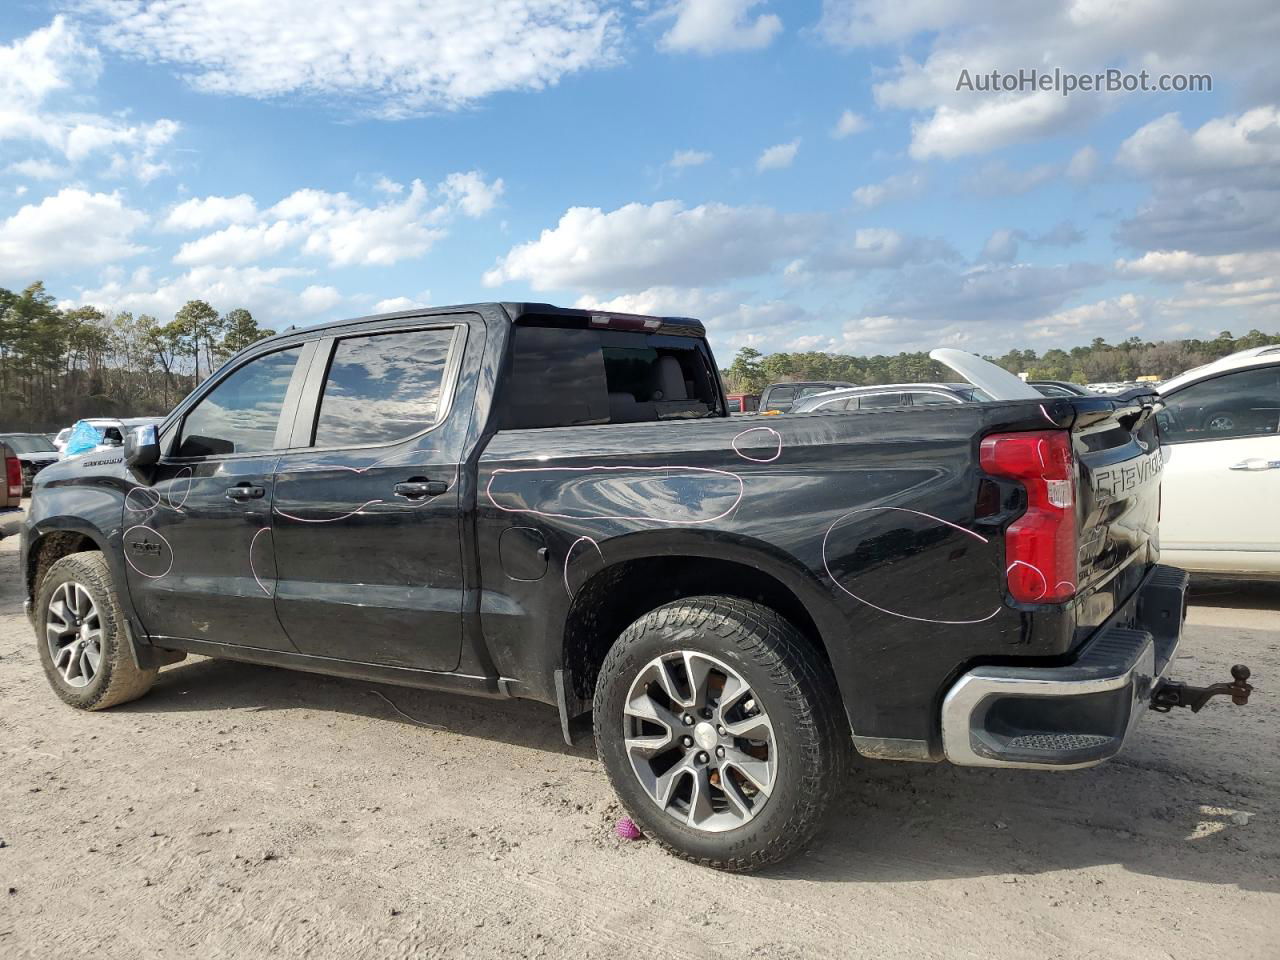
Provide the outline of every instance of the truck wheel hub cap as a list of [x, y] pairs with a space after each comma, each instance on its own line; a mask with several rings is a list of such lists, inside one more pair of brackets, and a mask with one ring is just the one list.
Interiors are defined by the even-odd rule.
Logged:
[[623, 711], [624, 745], [633, 771], [644, 791], [663, 813], [694, 829], [719, 833], [742, 825], [761, 812], [775, 786], [779, 761], [771, 720], [743, 677], [720, 659], [699, 651], [676, 651], [653, 659], [640, 670], [631, 684]]
[[99, 671], [102, 655], [102, 619], [90, 592], [82, 584], [66, 581], [56, 588], [49, 601], [46, 619], [46, 639], [52, 664], [62, 681], [73, 688], [85, 687], [95, 679]]
[[693, 738], [698, 745], [705, 751], [709, 751], [714, 750], [718, 743], [718, 737], [715, 729], [710, 723], [704, 722], [699, 724], [695, 727]]

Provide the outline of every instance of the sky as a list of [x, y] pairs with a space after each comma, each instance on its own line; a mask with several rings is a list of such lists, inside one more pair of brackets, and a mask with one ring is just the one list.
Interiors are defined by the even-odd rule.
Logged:
[[[989, 354], [1111, 341], [1280, 331], [1280, 11], [1274, 0], [1053, 0], [1003, 5], [985, 0], [371, 0], [359, 5], [297, 0], [6, 0], [0, 11], [0, 285], [14, 289], [41, 279], [62, 303], [170, 317], [187, 299], [203, 298], [223, 312], [243, 306], [271, 328], [428, 305], [520, 299], [703, 319], [722, 365], [741, 347], [874, 354], [948, 346]], [[1149, 75], [1212, 90], [1005, 89], [1005, 80], [1030, 73]]]

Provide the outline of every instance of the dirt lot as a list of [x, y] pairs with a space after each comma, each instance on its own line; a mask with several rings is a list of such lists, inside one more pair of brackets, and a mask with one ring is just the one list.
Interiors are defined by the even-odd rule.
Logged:
[[[1280, 957], [1280, 690], [1280, 586], [1199, 591], [1177, 672], [1196, 680], [1224, 679], [1231, 661], [1250, 662], [1261, 694], [1246, 711], [1217, 700], [1200, 715], [1149, 716], [1124, 757], [1094, 770], [1057, 775], [898, 764], [866, 765], [850, 783], [828, 826], [808, 854], [764, 876], [724, 876], [675, 861], [648, 843], [618, 841], [611, 829], [620, 812], [590, 748], [566, 749], [552, 709], [524, 702], [487, 702], [195, 658], [167, 669], [144, 700], [103, 714], [82, 714], [65, 707], [47, 690], [21, 608], [13, 537], [0, 546], [0, 958], [269, 957], [715, 957], [1270, 958]], [[428, 725], [406, 721], [382, 697]]]

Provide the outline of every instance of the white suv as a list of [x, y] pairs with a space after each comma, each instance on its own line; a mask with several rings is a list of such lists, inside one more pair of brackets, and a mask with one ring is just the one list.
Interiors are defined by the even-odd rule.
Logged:
[[1256, 578], [1280, 578], [1280, 344], [1241, 351], [1171, 379], [1158, 387], [1167, 405], [1158, 415], [1165, 463], [1160, 533], [1162, 561], [1199, 573]]

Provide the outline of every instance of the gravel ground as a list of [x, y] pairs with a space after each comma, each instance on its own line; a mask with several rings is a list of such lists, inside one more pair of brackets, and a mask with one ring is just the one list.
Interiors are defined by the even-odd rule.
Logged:
[[1199, 589], [1176, 672], [1195, 681], [1223, 680], [1232, 661], [1250, 663], [1260, 692], [1244, 711], [1217, 699], [1200, 714], [1149, 715], [1121, 758], [1089, 771], [1052, 774], [866, 762], [851, 779], [825, 829], [808, 853], [764, 875], [728, 877], [673, 860], [645, 841], [619, 841], [611, 830], [620, 812], [591, 749], [564, 747], [553, 709], [525, 702], [490, 702], [196, 658], [165, 669], [145, 699], [98, 715], [73, 712], [48, 691], [22, 609], [13, 537], [0, 550], [0, 958], [298, 957], [761, 957], [1179, 958], [1280, 956], [1280, 695], [1280, 584]]

